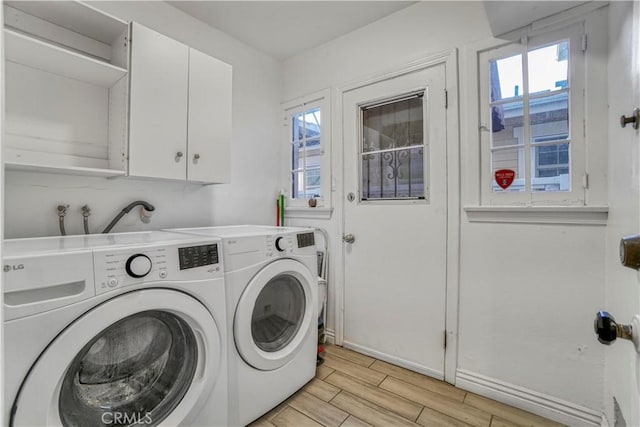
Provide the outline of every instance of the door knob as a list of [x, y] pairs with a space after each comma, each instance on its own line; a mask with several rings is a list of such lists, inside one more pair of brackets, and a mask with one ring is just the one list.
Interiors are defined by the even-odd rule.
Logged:
[[635, 110], [634, 108], [632, 115], [628, 117], [622, 115], [620, 119], [620, 123], [622, 128], [625, 128], [627, 124], [632, 123], [634, 129], [639, 129], [640, 125], [640, 108], [636, 108]]
[[612, 315], [605, 311], [598, 311], [594, 320], [594, 330], [598, 337], [599, 342], [606, 345], [610, 345], [618, 338], [633, 341], [636, 351], [640, 353], [640, 315], [634, 316], [631, 324], [621, 324], [617, 323]]
[[352, 244], [355, 242], [355, 236], [352, 234], [347, 234], [343, 236], [342, 240], [347, 243]]

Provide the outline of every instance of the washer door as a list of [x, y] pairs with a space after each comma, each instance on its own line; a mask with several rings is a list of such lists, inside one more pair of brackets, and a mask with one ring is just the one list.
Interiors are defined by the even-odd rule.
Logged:
[[180, 425], [187, 424], [200, 410], [216, 382], [220, 366], [222, 345], [219, 329], [210, 313], [198, 300], [178, 291], [152, 289], [133, 292], [116, 297], [96, 307], [78, 319], [53, 341], [37, 361], [23, 384], [12, 421], [13, 425], [54, 425], [75, 426]]
[[273, 262], [258, 272], [246, 287], [240, 299], [236, 310], [234, 322], [234, 334], [236, 346], [241, 356], [247, 363], [260, 370], [274, 370], [284, 365], [294, 358], [302, 346], [315, 314], [313, 291], [316, 284], [312, 275], [302, 263], [288, 259]]

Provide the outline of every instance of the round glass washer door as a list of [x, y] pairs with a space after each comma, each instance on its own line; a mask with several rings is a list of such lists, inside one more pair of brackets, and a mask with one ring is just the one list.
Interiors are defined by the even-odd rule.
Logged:
[[302, 263], [292, 260], [280, 260], [268, 265], [257, 273], [244, 290], [237, 307], [234, 322], [234, 335], [237, 349], [245, 361], [257, 369], [266, 370], [276, 369], [288, 363], [299, 351], [309, 330], [315, 310], [314, 292], [317, 286], [313, 276]]
[[217, 379], [222, 353], [222, 344], [219, 330], [213, 317], [201, 303], [186, 294], [170, 290], [150, 289], [120, 295], [98, 306], [78, 319], [53, 341], [34, 366], [25, 381], [17, 402], [17, 408], [12, 420], [15, 425], [114, 426], [145, 425], [186, 425], [202, 408]]

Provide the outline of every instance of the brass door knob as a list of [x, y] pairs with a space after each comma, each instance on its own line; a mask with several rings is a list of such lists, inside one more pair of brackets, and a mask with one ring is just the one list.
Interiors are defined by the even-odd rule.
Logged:
[[636, 270], [640, 270], [640, 235], [633, 235], [631, 236], [627, 236], [622, 238], [620, 242], [620, 258], [622, 265]]

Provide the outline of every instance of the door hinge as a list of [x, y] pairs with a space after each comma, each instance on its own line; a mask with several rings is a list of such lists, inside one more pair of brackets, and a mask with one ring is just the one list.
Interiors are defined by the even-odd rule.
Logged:
[[588, 189], [589, 179], [588, 179], [589, 177], [587, 173], [586, 172], [583, 176], [583, 187], [584, 189]]
[[447, 332], [445, 329], [444, 334], [444, 342], [443, 346], [445, 350], [447, 347]]
[[587, 48], [587, 34], [583, 34], [582, 37], [581, 41], [582, 45], [582, 51], [585, 52]]
[[448, 107], [448, 92], [445, 88], [445, 109], [449, 108]]

